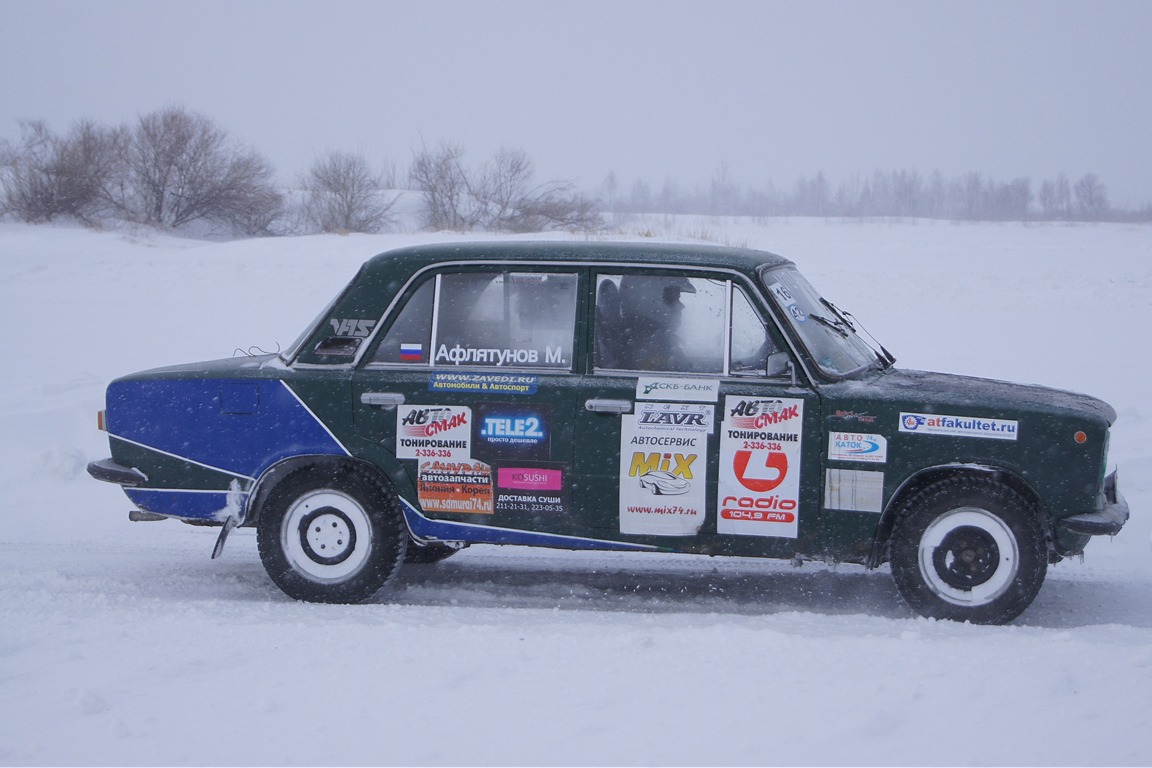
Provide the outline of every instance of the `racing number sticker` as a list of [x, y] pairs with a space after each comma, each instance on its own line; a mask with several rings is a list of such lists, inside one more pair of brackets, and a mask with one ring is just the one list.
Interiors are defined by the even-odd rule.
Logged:
[[803, 411], [803, 399], [769, 398], [759, 399], [728, 395], [724, 405], [724, 423], [721, 436], [717, 531], [726, 534], [796, 538], [798, 534], [798, 523]]

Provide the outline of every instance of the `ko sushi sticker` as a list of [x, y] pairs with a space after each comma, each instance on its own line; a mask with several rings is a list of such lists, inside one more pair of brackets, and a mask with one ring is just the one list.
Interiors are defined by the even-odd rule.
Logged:
[[620, 464], [620, 532], [627, 534], [688, 536], [697, 534], [705, 518], [707, 470], [707, 445], [714, 419], [714, 405], [692, 403], [636, 402], [636, 412], [622, 417]]
[[724, 404], [724, 421], [721, 433], [717, 532], [727, 534], [797, 538], [798, 525], [803, 412], [804, 400], [784, 398], [757, 399], [728, 395]]

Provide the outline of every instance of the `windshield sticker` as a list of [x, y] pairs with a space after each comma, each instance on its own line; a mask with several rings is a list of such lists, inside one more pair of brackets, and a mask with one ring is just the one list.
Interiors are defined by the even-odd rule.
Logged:
[[788, 398], [756, 399], [728, 395], [724, 405], [725, 422], [721, 431], [717, 532], [727, 534], [797, 538], [798, 524], [803, 413], [804, 400]]
[[399, 353], [400, 360], [403, 362], [422, 362], [423, 358], [423, 345], [418, 343], [401, 343]]
[[887, 442], [884, 436], [877, 434], [869, 434], [849, 432], [831, 432], [829, 438], [828, 459], [835, 461], [846, 461], [880, 463], [885, 463], [887, 459]]
[[502, 394], [530, 395], [536, 393], [539, 381], [539, 375], [442, 373], [434, 373], [430, 379], [428, 389], [432, 392], [463, 391]]
[[636, 398], [650, 400], [677, 400], [699, 402], [714, 402], [718, 400], [719, 392], [719, 380], [680, 379], [642, 376], [637, 379]]
[[620, 460], [620, 532], [626, 534], [637, 534], [683, 536], [696, 535], [705, 519], [707, 473], [707, 445], [713, 419], [713, 406], [663, 403], [637, 403], [636, 412], [622, 417]]
[[396, 457], [402, 459], [468, 459], [471, 455], [471, 427], [472, 421], [471, 408], [464, 406], [400, 405], [397, 409], [397, 436]]
[[826, 476], [824, 506], [827, 509], [878, 513], [882, 512], [884, 472], [837, 469], [827, 469]]
[[417, 493], [421, 507], [427, 512], [463, 513], [468, 514], [492, 514], [494, 510], [491, 466], [478, 461], [445, 462], [421, 462], [418, 474]]
[[1014, 420], [1006, 420], [964, 416], [912, 413], [901, 412], [898, 431], [905, 433], [981, 438], [1016, 441], [1018, 432], [1018, 422]]
[[787, 310], [796, 322], [803, 323], [808, 319], [804, 312], [799, 306], [789, 290], [781, 282], [777, 282], [768, 287], [769, 289], [780, 305]]

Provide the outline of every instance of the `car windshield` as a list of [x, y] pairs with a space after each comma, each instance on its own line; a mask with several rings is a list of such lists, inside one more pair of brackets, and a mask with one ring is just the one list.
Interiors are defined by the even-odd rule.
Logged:
[[838, 378], [849, 377], [882, 362], [879, 355], [860, 337], [844, 313], [822, 298], [800, 273], [792, 268], [781, 268], [763, 272], [762, 279], [769, 292], [799, 339], [821, 370], [827, 375]]

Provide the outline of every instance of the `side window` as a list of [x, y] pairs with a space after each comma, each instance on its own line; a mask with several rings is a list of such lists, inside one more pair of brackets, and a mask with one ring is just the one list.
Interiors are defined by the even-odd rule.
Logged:
[[373, 363], [407, 363], [443, 366], [524, 367], [570, 370], [572, 366], [578, 277], [574, 274], [515, 272], [466, 272], [443, 274], [425, 282], [409, 300], [378, 347]]
[[433, 306], [436, 278], [429, 278], [421, 284], [404, 305], [396, 319], [383, 338], [371, 360], [374, 363], [388, 363], [427, 364], [431, 341]]
[[596, 368], [668, 372], [722, 373], [724, 369], [725, 326], [728, 285], [727, 281], [673, 275], [631, 274], [607, 274], [598, 276], [595, 328], [595, 364]]
[[769, 334], [761, 317], [756, 311], [742, 289], [734, 286], [732, 292], [731, 313], [730, 360], [729, 366], [731, 375], [765, 375], [768, 356], [779, 351]]

